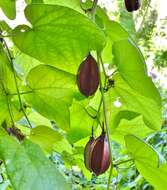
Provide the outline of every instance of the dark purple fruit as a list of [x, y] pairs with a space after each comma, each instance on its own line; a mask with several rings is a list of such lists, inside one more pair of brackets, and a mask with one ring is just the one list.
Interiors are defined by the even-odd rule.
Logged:
[[99, 72], [97, 63], [95, 59], [89, 54], [86, 59], [82, 62], [78, 70], [77, 77], [77, 84], [79, 89], [81, 93], [88, 97], [89, 96], [93, 95], [96, 91], [98, 87], [99, 83]]
[[140, 7], [140, 0], [125, 0], [125, 5], [128, 12], [132, 12], [138, 10]]
[[92, 141], [90, 140], [87, 144], [85, 148], [85, 164], [88, 169], [96, 174], [97, 176], [104, 173], [109, 167], [111, 163], [111, 161], [109, 151], [109, 146], [108, 141], [106, 137], [105, 133], [104, 133], [101, 135], [96, 139]]
[[84, 159], [86, 168], [91, 171], [90, 164], [91, 159], [91, 155], [93, 148], [94, 142], [95, 144], [95, 140], [92, 136], [86, 145], [84, 153]]

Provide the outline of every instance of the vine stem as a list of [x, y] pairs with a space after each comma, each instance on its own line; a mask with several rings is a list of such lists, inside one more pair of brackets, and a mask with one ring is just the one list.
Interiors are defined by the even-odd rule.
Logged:
[[107, 190], [110, 190], [110, 185], [111, 181], [112, 173], [114, 167], [113, 163], [110, 168], [109, 176], [108, 179]]
[[23, 106], [20, 93], [18, 85], [16, 73], [13, 63], [13, 59], [10, 53], [10, 51], [5, 40], [3, 39], [4, 44], [7, 52], [7, 55], [11, 64], [11, 66], [13, 73], [15, 84], [18, 97], [21, 110], [23, 113], [30, 127], [31, 129], [32, 127], [32, 126], [26, 113]]
[[[107, 109], [105, 99], [103, 87], [101, 74], [100, 69], [100, 56], [97, 52], [97, 60], [99, 71], [100, 75], [99, 73], [100, 83], [100, 89], [102, 97], [103, 109], [104, 118], [106, 130], [107, 138], [109, 146], [109, 151], [111, 162], [112, 164], [112, 152], [110, 140], [110, 132], [108, 122], [107, 113]], [[107, 190], [111, 189], [110, 188], [110, 184], [112, 173], [113, 166], [111, 166], [110, 173], [108, 181]]]
[[13, 114], [11, 109], [10, 104], [9, 98], [4, 85], [2, 81], [2, 86], [3, 90], [5, 93], [7, 104], [7, 106], [11, 120], [11, 121], [13, 125], [13, 128], [15, 124]]
[[111, 181], [112, 173], [114, 167], [118, 168], [119, 164], [120, 165], [134, 160], [132, 159], [126, 159], [128, 160], [124, 160], [111, 165], [108, 179], [108, 183], [107, 190], [110, 190], [110, 185]]

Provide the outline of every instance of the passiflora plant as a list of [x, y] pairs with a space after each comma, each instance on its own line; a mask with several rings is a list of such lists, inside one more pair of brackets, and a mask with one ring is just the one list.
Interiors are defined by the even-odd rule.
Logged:
[[[0, 22], [1, 37], [0, 46], [0, 158], [4, 167], [12, 189], [17, 190], [66, 190], [71, 189], [71, 184], [47, 157], [54, 151], [61, 155], [66, 165], [70, 166], [77, 165], [87, 177], [92, 173], [98, 176], [104, 173], [109, 174], [109, 179], [105, 189], [111, 189], [112, 170], [125, 162], [134, 163], [139, 173], [157, 190], [166, 190], [167, 184], [167, 163], [160, 164], [157, 152], [147, 143], [143, 140], [150, 134], [160, 130], [162, 122], [161, 113], [161, 98], [158, 91], [148, 74], [144, 58], [135, 41], [118, 22], [111, 20], [104, 9], [97, 5], [98, 0], [84, 2], [78, 0], [54, 1], [45, 0], [37, 1], [28, 0], [24, 12], [27, 22], [12, 29], [4, 22]], [[16, 13], [16, 0], [0, 1], [0, 7], [9, 19], [15, 19]], [[118, 160], [112, 156], [112, 144], [113, 140], [126, 148], [126, 159]], [[125, 8], [130, 12], [138, 9], [141, 3], [137, 0], [124, 0]]]

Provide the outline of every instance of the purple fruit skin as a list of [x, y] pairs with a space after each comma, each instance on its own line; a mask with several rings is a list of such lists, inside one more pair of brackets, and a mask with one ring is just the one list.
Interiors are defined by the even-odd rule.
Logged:
[[125, 0], [125, 5], [128, 12], [132, 12], [138, 10], [140, 7], [140, 0]]
[[77, 77], [77, 84], [79, 89], [81, 93], [88, 97], [89, 96], [93, 95], [96, 91], [98, 87], [99, 83], [99, 73], [98, 66], [95, 59], [89, 54], [86, 59], [82, 62], [78, 70]]
[[104, 173], [109, 167], [111, 163], [111, 161], [109, 151], [109, 147], [107, 139], [105, 134], [103, 134], [100, 136], [95, 140], [97, 142], [94, 145], [94, 146], [91, 157], [91, 168], [92, 170], [96, 175], [97, 176]]
[[105, 133], [101, 133], [103, 134], [99, 136], [99, 137], [95, 139], [93, 138], [90, 139], [86, 145], [84, 155], [85, 165], [88, 170], [94, 172], [97, 176], [104, 173], [109, 167], [111, 163], [110, 155], [109, 150], [109, 146]]
[[91, 159], [91, 155], [95, 141], [96, 140], [92, 137], [91, 137], [87, 144], [86, 144], [84, 152], [84, 161], [86, 168], [90, 171], [92, 171], [91, 168], [90, 164], [91, 165], [90, 163]]

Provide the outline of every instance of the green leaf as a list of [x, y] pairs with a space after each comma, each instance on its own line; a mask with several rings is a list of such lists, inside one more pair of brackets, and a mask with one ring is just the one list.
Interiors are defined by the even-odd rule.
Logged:
[[44, 0], [44, 3], [48, 4], [52, 4], [57, 5], [68, 7], [77, 11], [81, 13], [84, 13], [82, 9], [81, 10], [80, 1], [76, 0]]
[[[162, 121], [161, 114], [161, 110], [159, 106], [156, 101], [151, 98], [149, 98], [140, 94], [129, 86], [118, 73], [113, 78], [115, 82], [114, 83], [114, 87], [110, 89], [108, 93], [107, 92], [106, 97], [108, 104], [108, 114], [111, 115], [110, 120], [110, 126], [112, 130], [116, 128], [119, 122], [117, 118], [118, 115], [120, 111], [132, 111], [136, 115], [138, 114], [143, 116], [144, 123], [150, 128], [154, 130], [159, 130], [161, 127]], [[115, 106], [115, 101], [118, 101], [120, 105], [119, 106]]]
[[45, 65], [39, 65], [30, 71], [28, 76], [27, 77], [27, 85], [29, 86], [32, 91], [33, 92], [26, 95], [25, 96], [26, 100], [31, 104], [32, 104], [33, 108], [37, 110], [40, 114], [46, 117], [51, 120], [55, 120], [57, 126], [63, 128], [61, 129], [69, 130], [70, 115], [68, 107], [70, 106], [73, 98], [76, 92], [75, 87], [75, 79], [76, 81], [75, 75], [73, 75], [55, 68], [51, 66]]
[[[120, 143], [124, 144], [124, 135], [125, 137], [128, 133], [129, 134], [135, 135], [141, 138], [147, 137], [146, 136], [150, 133], [154, 131], [150, 129], [145, 125], [145, 124], [143, 120], [143, 118], [140, 114], [140, 116], [138, 116], [130, 120], [122, 118], [119, 124], [116, 128], [114, 132], [112, 134], [112, 139], [116, 139], [115, 140], [120, 142]], [[129, 115], [129, 112], [128, 113]]]
[[20, 70], [20, 74], [23, 79], [25, 79], [31, 69], [35, 67], [40, 64], [42, 64], [42, 62], [40, 62], [37, 60], [33, 58], [32, 57], [25, 54], [19, 51], [15, 56], [15, 62], [17, 65], [17, 66]]
[[44, 154], [41, 150], [38, 145], [33, 144], [30, 140], [26, 140], [21, 144], [20, 144], [15, 140], [10, 137], [4, 132], [0, 131], [0, 157], [4, 162], [6, 169], [7, 174], [10, 180], [12, 186], [14, 190], [49, 190], [65, 190], [63, 189], [71, 190], [70, 185], [66, 182], [64, 178], [52, 163], [46, 158]]
[[43, 62], [69, 72], [73, 73], [77, 72], [78, 67], [90, 50], [96, 50], [101, 51], [105, 44], [105, 36], [103, 32], [89, 19], [83, 15], [69, 8], [61, 6], [55, 5], [35, 4], [26, 6], [25, 13], [27, 20], [32, 24], [32, 28], [24, 25], [19, 26], [13, 30], [13, 41], [18, 48], [25, 53]]
[[2, 9], [8, 18], [13, 20], [14, 18], [15, 20], [16, 14], [16, 0], [0, 0], [0, 8], [2, 8]]
[[115, 63], [117, 67], [119, 72], [124, 80], [128, 83], [131, 88], [142, 95], [152, 99], [157, 102], [160, 108], [161, 106], [161, 98], [158, 91], [155, 86], [151, 80], [151, 78], [147, 76], [147, 70], [145, 62], [143, 56], [140, 51], [132, 41], [128, 40], [120, 40], [122, 41], [115, 42], [113, 46], [113, 54], [115, 58]]
[[58, 132], [48, 127], [44, 126], [38, 126], [36, 127], [31, 130], [30, 139], [33, 142], [40, 145], [42, 149], [43, 149], [48, 152], [51, 152], [53, 149], [54, 144], [58, 141], [61, 141], [63, 138], [63, 136]]
[[127, 148], [129, 152], [135, 160], [135, 163], [138, 170], [145, 179], [149, 182], [158, 190], [166, 190], [167, 182], [166, 178], [167, 174], [167, 164], [162, 164], [162, 165], [158, 167], [159, 163], [159, 160], [158, 155], [154, 149], [143, 141], [136, 137], [132, 135], [127, 135], [125, 138]]
[[92, 118], [88, 113], [87, 109], [82, 103], [79, 103], [75, 101], [70, 108], [70, 130], [68, 132], [67, 136], [70, 142], [73, 143], [74, 143], [79, 140], [86, 137], [91, 135], [91, 130], [93, 123], [94, 120]]
[[48, 152], [55, 151], [59, 153], [62, 153], [64, 151], [71, 153], [72, 153], [72, 147], [63, 135], [59, 132], [54, 130], [49, 127], [45, 126], [37, 126], [31, 130], [30, 139], [33, 142], [37, 144], [44, 150]]
[[47, 126], [51, 128], [52, 126], [50, 120], [49, 120], [45, 117], [44, 117], [37, 112], [35, 112], [33, 111], [32, 113], [28, 114], [28, 117], [30, 121], [33, 126], [41, 126], [42, 125]]
[[105, 22], [106, 26], [106, 32], [111, 41], [114, 42], [125, 39], [128, 39], [129, 37], [129, 35], [123, 27], [118, 23], [117, 22], [108, 20], [109, 21]]
[[129, 38], [129, 35], [127, 31], [117, 22], [110, 20], [110, 19], [107, 14], [107, 11], [106, 10], [101, 8], [102, 7], [98, 7], [97, 10], [97, 16], [101, 18], [103, 22], [104, 26], [105, 32], [109, 38], [111, 42], [109, 43], [112, 43], [116, 41], [119, 41], [120, 40]]
[[102, 28], [104, 29], [105, 33], [107, 36], [106, 41], [106, 45], [102, 52], [102, 58], [104, 63], [109, 63], [113, 64], [113, 60], [112, 47], [114, 42], [119, 41], [123, 39], [128, 39], [130, 37], [128, 33], [118, 22], [112, 21], [111, 21], [106, 12], [107, 12], [106, 10], [101, 8], [102, 7], [97, 7], [96, 17], [101, 21], [103, 26]]

